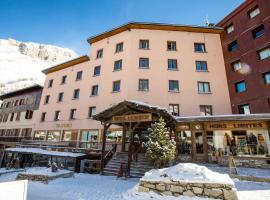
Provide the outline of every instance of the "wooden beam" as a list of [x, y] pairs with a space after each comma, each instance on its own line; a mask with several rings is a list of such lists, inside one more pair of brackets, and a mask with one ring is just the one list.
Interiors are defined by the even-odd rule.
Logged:
[[104, 161], [105, 157], [104, 158], [105, 154], [106, 142], [106, 137], [107, 131], [111, 125], [111, 124], [104, 123], [103, 133], [102, 144], [101, 159], [101, 165], [100, 174], [102, 174], [103, 176], [105, 164], [105, 159]]

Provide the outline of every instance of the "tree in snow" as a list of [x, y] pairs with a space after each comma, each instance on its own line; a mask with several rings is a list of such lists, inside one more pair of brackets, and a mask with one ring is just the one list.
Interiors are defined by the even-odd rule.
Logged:
[[170, 161], [174, 160], [176, 153], [176, 146], [174, 142], [170, 138], [168, 129], [165, 127], [166, 123], [165, 123], [163, 118], [160, 118], [159, 121], [151, 125], [151, 128], [148, 129], [149, 133], [149, 141], [145, 144], [147, 148], [146, 153], [146, 155], [149, 161], [155, 166], [160, 168], [166, 166]]

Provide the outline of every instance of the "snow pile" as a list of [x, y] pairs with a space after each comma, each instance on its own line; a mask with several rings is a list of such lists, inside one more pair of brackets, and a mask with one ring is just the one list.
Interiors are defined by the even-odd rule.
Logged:
[[191, 163], [182, 163], [169, 168], [167, 168], [150, 170], [150, 171], [145, 173], [145, 176], [140, 180], [145, 181], [160, 181], [164, 182], [175, 181], [190, 182], [195, 183], [193, 182], [204, 183], [214, 183], [229, 184], [233, 185], [234, 184], [232, 180], [229, 176], [228, 174], [221, 174], [208, 169], [207, 167]]
[[55, 151], [51, 151], [45, 150], [38, 148], [22, 148], [16, 147], [14, 148], [7, 148], [6, 151], [9, 152], [16, 152], [29, 153], [38, 154], [54, 156], [65, 157], [74, 157], [72, 158], [78, 157], [86, 155], [82, 153], [63, 152]]
[[44, 76], [41, 71], [44, 69], [57, 64], [77, 57], [77, 54], [71, 50], [66, 48], [61, 48], [56, 46], [40, 44], [36, 43], [28, 42], [22, 42], [11, 39], [5, 40], [0, 38], [0, 72], [1, 76], [0, 83], [0, 94], [6, 93], [15, 90], [28, 86], [34, 83], [43, 84]]
[[71, 171], [63, 169], [58, 169], [55, 173], [54, 171], [53, 173], [51, 168], [41, 167], [34, 167], [32, 168], [27, 168], [26, 172], [20, 172], [20, 174], [24, 174], [37, 175], [50, 176], [48, 177], [52, 176], [56, 176], [58, 175], [70, 173]]

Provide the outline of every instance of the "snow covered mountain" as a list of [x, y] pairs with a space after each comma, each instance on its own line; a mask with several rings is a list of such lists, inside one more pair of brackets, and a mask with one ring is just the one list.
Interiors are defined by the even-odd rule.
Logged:
[[78, 56], [75, 52], [69, 49], [55, 46], [35, 43], [29, 42], [22, 42], [11, 39], [5, 40], [0, 38], [0, 94], [23, 88], [24, 87], [29, 86], [36, 83], [43, 85], [44, 79], [44, 74], [42, 74], [41, 70], [57, 64], [71, 59]]

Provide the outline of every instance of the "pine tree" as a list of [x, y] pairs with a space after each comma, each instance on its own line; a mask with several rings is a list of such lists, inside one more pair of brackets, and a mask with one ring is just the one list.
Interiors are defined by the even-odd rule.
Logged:
[[165, 123], [163, 118], [160, 118], [159, 121], [151, 125], [151, 128], [148, 129], [149, 133], [149, 141], [145, 144], [147, 148], [146, 155], [149, 161], [155, 166], [160, 168], [166, 166], [170, 161], [174, 160], [176, 152], [176, 147], [174, 142], [170, 138], [168, 129], [165, 127], [166, 123]]

